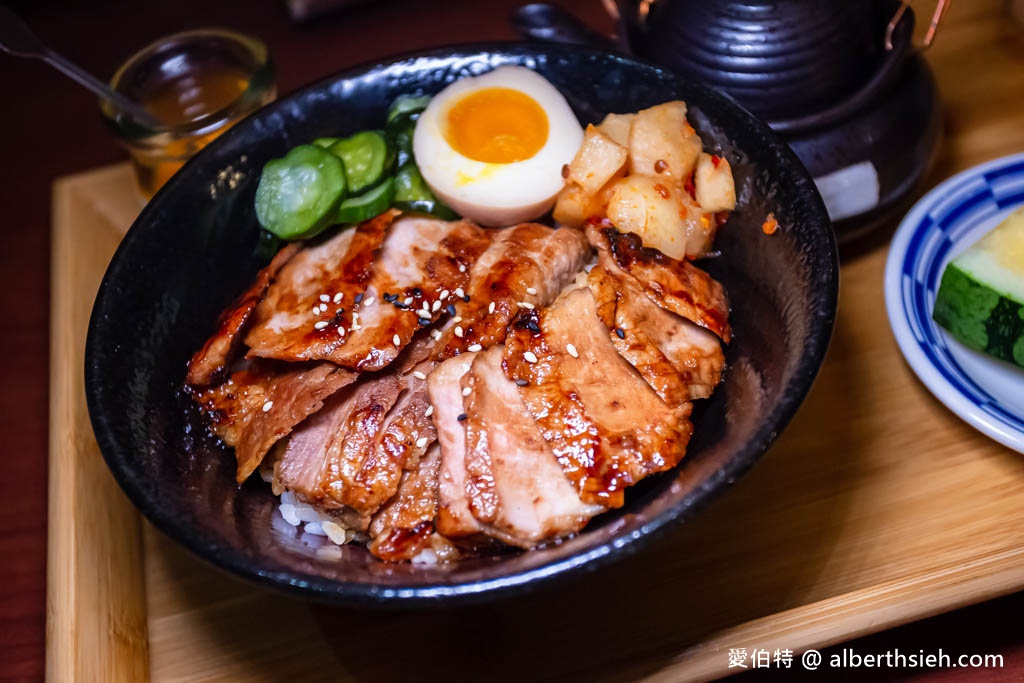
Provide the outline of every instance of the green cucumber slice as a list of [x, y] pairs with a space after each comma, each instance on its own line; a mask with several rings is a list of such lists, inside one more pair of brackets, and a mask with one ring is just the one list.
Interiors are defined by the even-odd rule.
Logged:
[[386, 178], [380, 184], [360, 195], [346, 199], [339, 206], [337, 214], [337, 223], [359, 223], [379, 215], [390, 208], [395, 196], [395, 182], [393, 178]]
[[285, 240], [296, 240], [311, 237], [332, 224], [338, 207], [346, 192], [345, 168], [340, 158], [316, 145], [301, 145], [292, 149], [283, 158], [270, 161], [264, 166], [255, 197], [255, 209], [259, 223], [268, 231]]
[[394, 200], [394, 205], [403, 211], [427, 214], [447, 220], [452, 220], [458, 217], [456, 213], [437, 199], [427, 185], [415, 164], [410, 162], [400, 167], [395, 176], [396, 193]]
[[426, 109], [432, 98], [428, 95], [413, 96], [415, 95], [401, 95], [393, 101], [387, 112], [386, 123], [390, 124], [400, 117], [408, 117], [412, 118], [416, 117]]
[[384, 134], [378, 131], [363, 131], [336, 142], [329, 149], [344, 162], [349, 191], [353, 193], [359, 193], [379, 183], [388, 169], [389, 146]]
[[333, 137], [322, 137], [315, 139], [312, 143], [313, 145], [325, 148], [329, 148], [337, 142], [339, 141], [339, 138]]

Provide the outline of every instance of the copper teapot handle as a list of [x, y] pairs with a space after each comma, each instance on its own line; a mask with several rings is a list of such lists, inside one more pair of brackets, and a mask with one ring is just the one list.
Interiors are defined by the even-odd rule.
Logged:
[[[951, 0], [938, 0], [926, 33], [921, 44], [920, 49], [927, 49], [933, 42], [942, 18]], [[885, 48], [888, 52], [894, 48], [893, 35], [903, 16], [911, 4], [911, 0], [903, 0], [891, 19], [887, 26], [885, 34]]]

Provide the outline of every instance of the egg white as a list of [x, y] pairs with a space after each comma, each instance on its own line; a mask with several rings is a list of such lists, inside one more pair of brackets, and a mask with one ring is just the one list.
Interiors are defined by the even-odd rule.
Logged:
[[[435, 195], [461, 215], [485, 226], [508, 226], [538, 218], [550, 209], [563, 186], [562, 167], [571, 161], [582, 143], [583, 130], [565, 99], [555, 87], [540, 75], [524, 67], [503, 66], [480, 76], [463, 78], [450, 85], [433, 98], [417, 122], [413, 139], [413, 152], [422, 176]], [[464, 97], [474, 91], [486, 88], [510, 88], [531, 97], [545, 111], [549, 126], [548, 137], [543, 147], [531, 158], [511, 163], [490, 163], [473, 160], [457, 152], [447, 141], [444, 133], [449, 110]]]

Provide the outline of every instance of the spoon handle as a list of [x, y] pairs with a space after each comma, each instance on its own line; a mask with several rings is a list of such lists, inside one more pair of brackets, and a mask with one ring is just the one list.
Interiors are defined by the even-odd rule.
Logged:
[[110, 101], [115, 108], [126, 113], [133, 119], [149, 128], [160, 129], [165, 127], [163, 123], [138, 103], [126, 97], [64, 57], [46, 47], [43, 52], [38, 55], [40, 59], [63, 73], [70, 78], [91, 91], [101, 98]]
[[120, 93], [44, 45], [19, 16], [5, 6], [0, 5], [0, 50], [19, 57], [39, 59], [57, 69], [104, 100], [111, 102], [117, 110], [124, 112], [141, 125], [154, 130], [167, 129], [165, 124], [141, 105]]

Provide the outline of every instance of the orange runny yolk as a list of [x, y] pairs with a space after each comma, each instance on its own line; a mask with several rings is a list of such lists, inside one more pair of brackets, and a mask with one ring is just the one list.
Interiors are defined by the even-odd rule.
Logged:
[[549, 124], [545, 111], [534, 99], [519, 91], [510, 88], [492, 87], [474, 91], [461, 98], [448, 110], [445, 137], [449, 144], [460, 154], [474, 160], [487, 163], [507, 164], [530, 158], [543, 148], [548, 138]]

